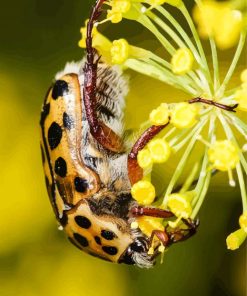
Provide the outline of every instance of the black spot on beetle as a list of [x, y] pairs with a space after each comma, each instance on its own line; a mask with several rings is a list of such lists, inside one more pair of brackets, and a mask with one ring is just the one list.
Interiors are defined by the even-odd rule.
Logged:
[[86, 247], [89, 245], [88, 240], [83, 236], [77, 233], [74, 233], [73, 235], [75, 239], [81, 246]]
[[62, 80], [57, 80], [54, 85], [52, 91], [52, 97], [55, 101], [58, 97], [68, 94], [69, 89], [68, 88], [68, 83], [66, 81]]
[[68, 217], [66, 213], [64, 211], [63, 214], [61, 218], [59, 219], [62, 226], [64, 227], [68, 222]]
[[96, 243], [99, 245], [101, 245], [101, 238], [99, 236], [95, 236], [94, 238]]
[[104, 246], [103, 245], [102, 250], [109, 255], [116, 255], [118, 251], [116, 247], [110, 246]]
[[65, 112], [63, 114], [63, 123], [64, 127], [68, 129], [68, 130], [72, 130], [70, 129], [73, 128], [74, 124], [74, 122], [70, 116]]
[[48, 131], [48, 139], [49, 145], [51, 150], [55, 149], [59, 144], [61, 140], [62, 136], [62, 130], [60, 126], [60, 125], [55, 122], [53, 122], [49, 128]]
[[81, 216], [79, 215], [74, 217], [75, 221], [79, 227], [80, 226], [82, 228], [87, 229], [91, 227], [91, 223], [89, 219], [84, 216]]
[[86, 192], [87, 188], [88, 188], [88, 184], [87, 180], [84, 179], [79, 177], [77, 177], [74, 179], [74, 183], [76, 191], [82, 193]]
[[107, 230], [102, 230], [101, 232], [101, 236], [107, 240], [113, 240], [116, 236], [114, 232]]
[[55, 171], [57, 175], [61, 177], [65, 177], [67, 173], [67, 165], [65, 160], [61, 157], [60, 157], [56, 159], [55, 164]]

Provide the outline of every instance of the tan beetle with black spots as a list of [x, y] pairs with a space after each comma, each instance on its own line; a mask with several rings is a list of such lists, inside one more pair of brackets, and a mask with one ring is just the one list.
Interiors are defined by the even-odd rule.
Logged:
[[[128, 91], [128, 82], [118, 67], [105, 65], [98, 56], [96, 50], [92, 48], [92, 29], [94, 24], [99, 17], [104, 0], [98, 0], [93, 8], [87, 27], [87, 40], [86, 58], [82, 62], [68, 64], [62, 74], [57, 76], [55, 82], [48, 92], [44, 103], [40, 121], [42, 134], [41, 148], [47, 189], [56, 217], [68, 236], [70, 241], [80, 249], [100, 258], [114, 262], [132, 264], [147, 268], [152, 266], [158, 253], [157, 249], [160, 244], [167, 246], [175, 242], [183, 240], [192, 235], [195, 231], [196, 225], [187, 221], [188, 227], [186, 232], [162, 230], [154, 230], [149, 238], [138, 228], [133, 230], [130, 225], [140, 216], [167, 218], [174, 216], [171, 212], [155, 208], [140, 207], [132, 198], [130, 193], [131, 185], [141, 179], [143, 173], [137, 162], [137, 153], [157, 134], [166, 126], [152, 126], [143, 133], [130, 151], [125, 147], [123, 126], [122, 121], [123, 117], [124, 99]], [[148, 251], [155, 235], [157, 239], [154, 254], [150, 255]]]

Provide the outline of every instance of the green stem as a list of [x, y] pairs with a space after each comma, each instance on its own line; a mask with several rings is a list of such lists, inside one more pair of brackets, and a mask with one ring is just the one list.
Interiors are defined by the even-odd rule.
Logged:
[[[203, 67], [203, 64], [200, 56], [197, 50], [194, 45], [185, 31], [175, 18], [165, 9], [161, 6], [158, 6], [156, 9], [166, 18], [167, 18], [174, 27], [176, 29], [187, 44], [191, 51], [192, 51], [197, 62], [197, 63]], [[186, 44], [183, 43], [185, 47], [187, 47]]]
[[[247, 198], [245, 184], [241, 167], [240, 162], [236, 167], [239, 183], [240, 187], [242, 202], [243, 208], [245, 212], [247, 209]], [[227, 121], [221, 113], [219, 113], [219, 118], [228, 140], [233, 141], [237, 147], [239, 147], [238, 143], [230, 127], [227, 122]], [[240, 151], [239, 153], [240, 157], [240, 161], [242, 164], [245, 170], [245, 174], [247, 174], [247, 163], [242, 152]]]
[[[191, 218], [194, 219], [197, 215], [203, 203], [208, 190], [211, 178], [212, 173], [210, 169], [206, 174], [205, 177], [205, 179], [203, 175], [202, 180], [204, 181], [203, 183], [203, 187], [201, 183], [199, 188], [199, 185], [196, 191], [199, 189], [200, 191], [199, 195], [198, 193], [197, 201], [192, 213]], [[211, 144], [214, 138], [215, 126], [215, 115], [212, 115], [210, 119], [210, 123], [209, 128], [208, 135], [210, 142]], [[205, 154], [203, 166], [206, 172], [206, 167], [208, 163], [208, 159], [207, 152], [208, 148], [205, 149]]]
[[216, 93], [217, 97], [222, 97], [225, 91], [226, 87], [230, 80], [234, 72], [240, 57], [244, 46], [246, 37], [246, 33], [244, 32], [242, 33], [241, 33], [237, 49], [234, 56], [233, 60], [225, 77], [223, 82], [220, 87], [217, 91]]
[[165, 208], [169, 194], [171, 193], [178, 179], [182, 173], [185, 166], [197, 140], [197, 138], [201, 131], [204, 126], [201, 123], [200, 128], [197, 129], [191, 139], [185, 151], [176, 168], [176, 170], [172, 177], [168, 186], [163, 200], [162, 205]]
[[213, 66], [214, 72], [214, 94], [219, 87], [220, 81], [219, 76], [219, 72], [218, 57], [217, 50], [214, 38], [210, 37], [210, 43], [212, 55]]
[[202, 60], [203, 66], [201, 66], [201, 68], [203, 71], [204, 75], [205, 75], [208, 86], [208, 88], [210, 91], [210, 95], [212, 95], [212, 90], [211, 88], [212, 84], [212, 80], [207, 61], [202, 45], [198, 34], [194, 24], [188, 11], [184, 3], [180, 6], [180, 9], [184, 16], [186, 20], [190, 27], [190, 29], [192, 33], [196, 43]]

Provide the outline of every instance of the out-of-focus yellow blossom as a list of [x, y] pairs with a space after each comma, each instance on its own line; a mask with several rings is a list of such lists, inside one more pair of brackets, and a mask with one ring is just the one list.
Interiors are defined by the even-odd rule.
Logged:
[[183, 3], [182, 0], [166, 0], [166, 3], [170, 4], [170, 5], [178, 7]]
[[247, 234], [247, 212], [244, 212], [239, 218], [239, 224], [242, 230], [243, 229]]
[[235, 99], [238, 104], [238, 108], [243, 111], [247, 111], [247, 88], [242, 88], [238, 90], [237, 90], [235, 94]]
[[162, 223], [162, 219], [153, 217], [142, 216], [137, 218], [139, 228], [140, 228], [143, 233], [149, 237], [151, 236], [153, 230], [159, 230], [163, 231], [164, 229], [164, 227]]
[[150, 167], [152, 165], [153, 161], [153, 159], [152, 159], [150, 151], [148, 149], [144, 149], [140, 151], [139, 152], [137, 158], [138, 163], [140, 167], [144, 169]]
[[167, 161], [171, 154], [171, 148], [167, 142], [165, 140], [161, 139], [156, 139], [149, 142], [148, 146], [147, 146], [150, 152], [153, 162], [158, 163], [162, 163], [166, 161]]
[[247, 69], [243, 70], [241, 73], [241, 77], [240, 75], [241, 80], [243, 83], [247, 83]]
[[181, 193], [174, 193], [169, 195], [168, 198], [168, 204], [167, 204], [171, 211], [175, 216], [185, 218], [185, 219], [189, 218], [192, 212], [192, 209], [191, 202], [195, 195], [196, 194], [192, 191], [187, 191], [189, 192]]
[[152, 111], [149, 116], [149, 119], [152, 125], [157, 125], [155, 126], [163, 125], [167, 124], [169, 120], [169, 113], [168, 104], [164, 103], [162, 103], [159, 107], [153, 110]]
[[230, 48], [235, 45], [239, 38], [240, 33], [243, 27], [243, 19], [241, 11], [236, 10], [232, 9], [228, 2], [204, 1], [202, 4], [195, 7], [193, 15], [195, 20], [198, 25], [198, 29], [199, 33], [202, 38], [206, 38], [212, 36], [214, 37], [219, 48], [224, 49]]
[[238, 230], [232, 233], [228, 236], [226, 240], [227, 248], [230, 250], [235, 250], [239, 248], [242, 243], [243, 243], [247, 236], [247, 233], [242, 229], [238, 229]]
[[223, 140], [221, 141], [217, 141], [211, 145], [209, 149], [208, 150], [209, 161], [211, 162], [213, 167], [221, 171], [228, 171], [231, 169], [235, 168], [236, 166], [239, 162], [239, 152], [238, 148], [234, 145], [234, 143], [228, 140]]
[[132, 196], [139, 204], [144, 205], [149, 205], [154, 201], [155, 197], [155, 189], [151, 182], [144, 180], [140, 180], [142, 181], [139, 181], [132, 186], [131, 191]]
[[129, 46], [128, 42], [124, 39], [118, 39], [120, 40], [115, 40], [112, 42], [112, 46], [110, 50], [111, 55], [113, 64], [122, 64], [128, 59], [129, 55]]
[[214, 29], [214, 35], [217, 46], [222, 49], [227, 49], [233, 46], [238, 42], [241, 30], [242, 30], [243, 24], [243, 17], [241, 11], [235, 10], [233, 10], [229, 8], [228, 8], [224, 10], [224, 15], [222, 11], [222, 16], [217, 24]]
[[171, 120], [170, 122], [176, 127], [181, 129], [184, 128], [189, 128], [196, 124], [198, 120], [198, 115], [199, 113], [197, 107], [188, 103], [184, 102], [183, 102], [175, 105], [175, 106], [170, 112], [171, 116]]
[[[105, 59], [110, 60], [110, 51], [112, 44], [110, 40], [100, 33], [99, 32], [95, 26], [94, 27], [92, 32], [92, 36], [93, 38], [92, 43], [93, 47], [97, 49], [98, 51]], [[80, 31], [82, 35], [82, 37], [78, 44], [80, 48], [86, 48], [86, 39], [87, 29], [87, 25], [88, 19], [85, 23], [85, 26], [80, 29]]]
[[129, 0], [114, 0], [107, 3], [111, 6], [111, 10], [107, 10], [107, 16], [106, 20], [108, 20], [112, 22], [113, 23], [118, 23], [122, 21], [123, 15], [124, 14], [128, 12], [131, 6], [131, 1]]
[[181, 75], [183, 75], [192, 70], [194, 63], [194, 57], [191, 51], [187, 48], [179, 48], [172, 57], [171, 62], [172, 67], [172, 71], [176, 74]]

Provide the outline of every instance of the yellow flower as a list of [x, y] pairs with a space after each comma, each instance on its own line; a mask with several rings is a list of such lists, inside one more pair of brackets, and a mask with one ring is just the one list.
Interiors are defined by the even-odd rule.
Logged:
[[170, 121], [175, 127], [180, 128], [189, 128], [196, 124], [198, 120], [198, 110], [196, 106], [188, 104], [189, 103], [184, 102], [182, 103], [177, 103], [170, 113], [171, 113], [171, 121]]
[[128, 59], [129, 55], [129, 46], [128, 42], [124, 39], [120, 39], [118, 40], [114, 40], [112, 44], [112, 46], [110, 50], [112, 61], [113, 64], [121, 64], [125, 62]]
[[162, 103], [159, 107], [153, 110], [150, 114], [149, 119], [152, 125], [157, 125], [155, 126], [164, 125], [169, 122], [169, 112], [168, 105], [166, 103]]
[[153, 162], [158, 163], [162, 163], [166, 161], [170, 157], [171, 153], [171, 148], [167, 142], [165, 140], [161, 139], [156, 139], [149, 142], [148, 146], [147, 146], [150, 152]]
[[219, 48], [223, 49], [227, 49], [233, 46], [238, 42], [239, 38], [243, 25], [243, 19], [241, 11], [235, 10], [231, 10], [230, 8], [227, 8], [222, 12], [222, 16], [218, 21], [214, 28], [214, 34], [216, 42]]
[[243, 19], [241, 11], [235, 10], [231, 8], [230, 4], [226, 2], [208, 1], [204, 1], [200, 6], [196, 6], [193, 13], [195, 21], [198, 25], [198, 29], [199, 33], [202, 38], [206, 38], [212, 36], [215, 38], [217, 46], [222, 49], [226, 49], [231, 47], [235, 45], [239, 38], [240, 33], [243, 27]]
[[241, 77], [240, 77], [242, 82], [245, 83], [247, 83], [247, 69], [243, 70], [241, 73]]
[[108, 20], [112, 22], [113, 23], [118, 23], [122, 21], [123, 15], [129, 11], [131, 6], [131, 1], [129, 0], [112, 0], [114, 1], [110, 1], [109, 4], [111, 7], [111, 9], [107, 11], [107, 16], [106, 20]]
[[238, 229], [238, 230], [232, 233], [228, 236], [226, 240], [227, 248], [231, 250], [235, 250], [239, 248], [242, 243], [243, 243], [247, 236], [247, 233], [242, 229]]
[[131, 193], [133, 198], [140, 204], [143, 205], [149, 205], [154, 201], [155, 197], [155, 189], [151, 182], [145, 180], [141, 180], [133, 185], [131, 189]]
[[242, 214], [239, 219], [239, 224], [242, 230], [243, 229], [247, 234], [247, 212], [246, 212]]
[[213, 144], [210, 147], [208, 151], [209, 160], [212, 164], [214, 168], [219, 170], [222, 171], [228, 171], [231, 169], [235, 168], [237, 164], [239, 161], [239, 152], [236, 146], [231, 141], [227, 140], [223, 140], [221, 141], [217, 141]]
[[243, 88], [242, 86], [242, 88], [236, 91], [235, 95], [235, 99], [238, 104], [238, 108], [243, 111], [247, 111], [247, 88]]
[[159, 230], [163, 231], [164, 230], [164, 226], [162, 224], [162, 219], [158, 218], [143, 216], [142, 217], [138, 217], [137, 220], [138, 225], [142, 232], [149, 237], [151, 236], [153, 230]]
[[139, 152], [137, 158], [139, 166], [144, 169], [149, 167], [151, 166], [153, 162], [150, 151], [148, 149], [144, 149], [140, 151]]
[[187, 48], [179, 48], [172, 57], [171, 62], [172, 67], [172, 71], [176, 74], [181, 75], [183, 75], [192, 70], [194, 62], [194, 58], [192, 52]]
[[174, 193], [169, 195], [168, 198], [168, 202], [167, 204], [171, 211], [176, 216], [182, 218], [189, 218], [192, 212], [192, 209], [191, 202], [195, 194], [193, 191], [189, 191], [185, 193]]

